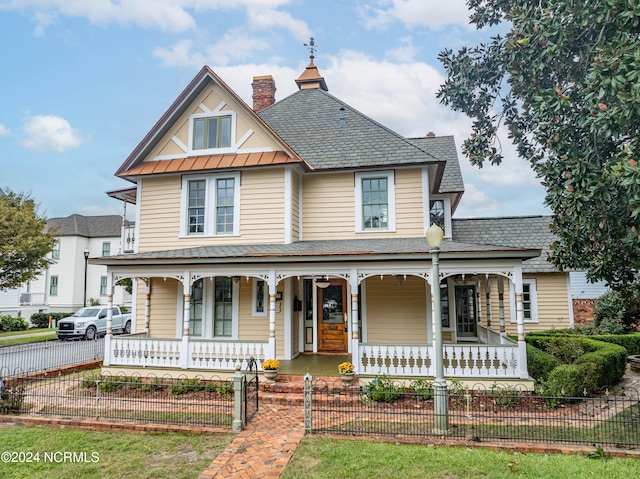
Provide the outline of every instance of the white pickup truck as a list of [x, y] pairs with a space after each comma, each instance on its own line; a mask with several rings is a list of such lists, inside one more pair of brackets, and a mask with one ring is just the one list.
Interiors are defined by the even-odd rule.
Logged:
[[[107, 314], [108, 308], [103, 306], [83, 307], [71, 316], [62, 319], [58, 322], [56, 333], [59, 339], [84, 338], [88, 340], [93, 340], [99, 335], [106, 335], [107, 327]], [[118, 331], [126, 334], [130, 334], [131, 328], [131, 315], [120, 311], [119, 307], [116, 306], [112, 308], [112, 332]]]

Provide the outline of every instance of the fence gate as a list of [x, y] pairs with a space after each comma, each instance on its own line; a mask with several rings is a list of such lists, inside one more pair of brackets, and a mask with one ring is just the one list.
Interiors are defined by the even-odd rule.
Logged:
[[248, 362], [247, 367], [244, 373], [243, 384], [243, 398], [244, 402], [243, 415], [244, 424], [245, 426], [257, 411], [259, 402], [258, 394], [259, 386], [258, 367], [257, 362], [252, 356]]

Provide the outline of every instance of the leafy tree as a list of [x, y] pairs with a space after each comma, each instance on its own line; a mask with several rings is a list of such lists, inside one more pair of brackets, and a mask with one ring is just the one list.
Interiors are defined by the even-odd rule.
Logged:
[[0, 192], [0, 289], [7, 289], [16, 287], [35, 278], [47, 265], [46, 255], [52, 251], [57, 240], [52, 232], [45, 232], [46, 218], [37, 215], [37, 206], [34, 200], [24, 193], [17, 194], [10, 191], [4, 194]]
[[640, 0], [468, 0], [472, 23], [479, 28], [501, 24], [509, 30], [504, 36], [494, 35], [487, 43], [453, 52], [445, 49], [439, 57], [448, 75], [438, 94], [441, 101], [473, 119], [472, 134], [464, 141], [463, 150], [473, 164], [482, 167], [483, 163], [500, 164], [503, 158], [497, 135], [498, 127], [505, 126], [520, 156], [529, 161], [547, 189], [545, 201], [553, 211], [552, 229], [557, 238], [549, 260], [562, 270], [568, 268], [585, 269], [590, 280], [604, 279], [615, 287], [633, 282], [640, 265], [640, 166]]

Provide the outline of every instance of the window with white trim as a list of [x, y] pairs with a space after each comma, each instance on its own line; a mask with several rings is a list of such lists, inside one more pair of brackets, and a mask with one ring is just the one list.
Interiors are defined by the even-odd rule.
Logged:
[[102, 256], [105, 257], [109, 257], [110, 255], [110, 246], [111, 246], [110, 242], [103, 242], [102, 245]]
[[[525, 323], [538, 323], [537, 298], [536, 278], [527, 278], [522, 280], [523, 284], [522, 302], [523, 304], [523, 317]], [[511, 323], [517, 323], [515, 297], [515, 288], [513, 284], [510, 284], [510, 301], [512, 310], [514, 313], [511, 318]]]
[[440, 227], [444, 232], [445, 228], [445, 203], [443, 199], [430, 200], [430, 225], [435, 224]]
[[190, 236], [199, 235], [206, 236], [239, 235], [240, 176], [239, 172], [220, 174], [203, 177], [183, 177], [182, 200], [182, 214], [183, 218], [181, 236]]
[[190, 301], [189, 335], [198, 337], [202, 335], [203, 305], [203, 279], [198, 279], [192, 285], [190, 299]]
[[193, 124], [192, 149], [197, 150], [227, 148], [231, 146], [231, 137], [232, 115], [225, 115], [223, 116], [215, 116], [200, 118], [193, 118]]
[[265, 280], [253, 279], [252, 298], [252, 306], [253, 316], [266, 316], [268, 311], [267, 302], [267, 288]]
[[106, 296], [107, 294], [107, 276], [101, 276], [100, 279], [100, 295], [102, 296]]
[[59, 259], [60, 257], [60, 245], [59, 241], [56, 241], [52, 251], [52, 259]]
[[214, 337], [225, 337], [230, 338], [233, 333], [233, 304], [232, 277], [215, 277], [214, 304]]
[[395, 231], [395, 180], [393, 171], [374, 171], [376, 172], [355, 173], [355, 200], [356, 222], [356, 232], [364, 232]]
[[58, 276], [51, 276], [50, 278], [50, 282], [49, 293], [51, 296], [56, 296], [58, 293]]

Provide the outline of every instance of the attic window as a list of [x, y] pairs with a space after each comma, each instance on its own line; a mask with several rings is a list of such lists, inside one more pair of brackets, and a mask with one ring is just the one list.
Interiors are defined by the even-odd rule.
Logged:
[[193, 149], [197, 150], [217, 148], [227, 148], [231, 146], [232, 118], [230, 114], [225, 116], [218, 116], [199, 118], [193, 118], [193, 136], [192, 141]]
[[430, 224], [435, 224], [444, 230], [445, 230], [445, 215], [444, 200], [439, 199], [437, 200], [432, 200], [430, 203]]

